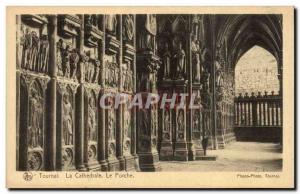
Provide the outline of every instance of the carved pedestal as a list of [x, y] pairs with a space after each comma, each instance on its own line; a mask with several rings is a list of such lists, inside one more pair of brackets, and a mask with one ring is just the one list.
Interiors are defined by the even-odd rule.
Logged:
[[[185, 107], [175, 109], [174, 117], [173, 121], [175, 125], [175, 133], [173, 137], [174, 139], [174, 160], [183, 161], [188, 161], [188, 149], [187, 130], [187, 121], [186, 116], [187, 118], [186, 106], [183, 106]], [[185, 93], [186, 91], [186, 81], [182, 80], [176, 80], [178, 81], [174, 81], [176, 87], [175, 92], [180, 93]]]
[[[173, 160], [173, 152], [174, 154], [173, 145], [173, 135], [174, 125], [172, 124], [173, 116], [174, 109], [170, 109], [170, 104], [166, 103], [162, 110], [161, 108], [160, 111], [160, 120], [159, 124], [160, 140], [160, 150], [159, 154], [160, 160]], [[163, 81], [159, 83], [160, 90], [159, 92], [161, 95], [166, 94], [168, 94], [168, 99], [172, 99], [172, 90], [169, 89], [172, 88], [172, 80], [163, 80]]]

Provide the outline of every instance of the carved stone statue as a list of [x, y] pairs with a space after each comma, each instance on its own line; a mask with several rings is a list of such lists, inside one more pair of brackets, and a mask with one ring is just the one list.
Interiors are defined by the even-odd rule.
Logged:
[[152, 14], [147, 14], [145, 17], [145, 21], [144, 25], [145, 29], [141, 35], [140, 38], [140, 46], [142, 49], [149, 50], [153, 50], [156, 48], [155, 41], [155, 37], [157, 32], [156, 19], [156, 15]]
[[97, 26], [99, 25], [97, 25], [98, 23], [98, 19], [96, 14], [89, 14], [84, 16], [86, 16], [86, 21], [88, 25]]
[[66, 45], [64, 43], [61, 51], [62, 55], [61, 53], [62, 57], [62, 63], [63, 75], [68, 78], [70, 77], [70, 66], [69, 55], [71, 50], [70, 45]]
[[130, 137], [130, 134], [129, 134], [131, 126], [131, 118], [129, 110], [127, 110], [129, 109], [125, 110], [124, 119], [125, 120], [124, 125], [124, 136], [125, 138]]
[[200, 118], [199, 111], [195, 111], [193, 121], [193, 131], [200, 131], [200, 124], [199, 120]]
[[105, 18], [105, 25], [106, 31], [110, 34], [115, 36], [116, 35], [117, 25], [117, 19], [116, 15], [106, 15]]
[[25, 31], [23, 37], [21, 39], [22, 50], [21, 65], [22, 68], [29, 69], [30, 59], [29, 51], [31, 47], [32, 43], [31, 33], [30, 32], [29, 28], [25, 28]]
[[95, 59], [95, 72], [93, 80], [94, 83], [98, 83], [99, 81], [100, 67], [101, 64], [99, 60], [97, 59]]
[[179, 47], [175, 55], [174, 55], [176, 67], [176, 74], [175, 78], [178, 79], [183, 79], [185, 75], [185, 71], [186, 59], [185, 52], [182, 48], [182, 43], [180, 42], [178, 46]]
[[194, 40], [193, 40], [191, 45], [192, 55], [193, 72], [193, 81], [198, 82], [200, 82], [201, 67], [200, 58], [200, 53], [199, 42], [200, 41], [196, 40], [196, 36], [194, 36]]
[[56, 54], [56, 58], [57, 62], [56, 60], [57, 66], [57, 74], [58, 76], [62, 76], [63, 74], [62, 61], [63, 55], [62, 57], [63, 52], [62, 52], [64, 48], [63, 49], [64, 45], [63, 41], [61, 38], [57, 43], [56, 45], [57, 49]]
[[30, 113], [29, 124], [29, 128], [28, 132], [29, 138], [29, 146], [33, 148], [36, 147], [41, 146], [42, 134], [42, 128], [41, 130], [42, 124], [42, 111], [43, 113], [41, 99], [40, 93], [37, 90], [37, 89], [33, 87], [31, 90], [31, 96], [29, 100], [29, 109]]
[[88, 110], [88, 117], [87, 122], [88, 134], [88, 140], [92, 141], [96, 141], [97, 139], [96, 134], [97, 136], [96, 131], [96, 123], [95, 118], [96, 120], [95, 108], [95, 104], [93, 98], [91, 98], [89, 99]]
[[70, 76], [73, 80], [74, 79], [76, 78], [77, 68], [79, 60], [79, 56], [76, 50], [77, 49], [73, 49], [71, 52], [69, 57], [70, 59], [69, 58], [70, 64]]
[[108, 138], [109, 140], [113, 140], [115, 139], [115, 135], [114, 120], [113, 111], [111, 110], [107, 111], [109, 112], [108, 119], [108, 135], [109, 133]]
[[184, 119], [184, 114], [183, 110], [179, 110], [177, 118], [177, 128], [178, 126], [177, 135], [178, 139], [183, 139], [184, 137], [184, 124], [185, 126]]
[[39, 38], [36, 32], [34, 31], [32, 31], [31, 34], [31, 46], [29, 50], [29, 57], [28, 55], [29, 59], [28, 61], [29, 69], [32, 70], [36, 70], [37, 68], [37, 64], [39, 48]]
[[40, 72], [44, 72], [47, 73], [48, 71], [49, 52], [49, 45], [48, 36], [46, 35], [42, 35], [40, 42], [40, 48], [38, 60], [38, 68]]
[[165, 49], [164, 53], [162, 57], [164, 70], [163, 77], [163, 79], [170, 79], [170, 68], [171, 56], [171, 52], [170, 52], [168, 43], [165, 44]]
[[170, 118], [169, 111], [165, 111], [164, 120], [164, 132], [166, 132], [166, 133], [170, 132]]
[[203, 74], [201, 78], [202, 82], [201, 80], [202, 87], [202, 91], [206, 93], [210, 92], [209, 91], [210, 85], [210, 74], [206, 68], [204, 68]]
[[65, 145], [73, 145], [73, 122], [72, 113], [73, 109], [70, 101], [71, 97], [67, 92], [64, 96], [63, 105], [63, 141]]
[[94, 74], [94, 59], [91, 59], [91, 53], [92, 52], [88, 51], [87, 50], [86, 55], [89, 59], [87, 63], [84, 65], [86, 65], [85, 68], [85, 81], [87, 82], [91, 82]]

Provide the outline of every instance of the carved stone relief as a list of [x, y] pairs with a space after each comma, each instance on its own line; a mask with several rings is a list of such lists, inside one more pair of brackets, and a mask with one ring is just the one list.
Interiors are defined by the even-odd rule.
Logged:
[[172, 124], [171, 123], [171, 119], [170, 110], [164, 110], [164, 126], [162, 136], [163, 140], [170, 141], [171, 139], [171, 128]]
[[22, 51], [21, 54], [21, 66], [23, 69], [40, 72], [41, 73], [46, 73], [48, 72], [49, 50], [49, 45], [47, 27], [46, 25], [43, 25], [41, 30], [33, 28], [23, 25], [21, 25], [21, 30], [20, 47]]
[[63, 136], [62, 141], [63, 139], [63, 145], [73, 145], [73, 133], [74, 129], [73, 122], [73, 107], [72, 105], [73, 101], [73, 97], [71, 92], [66, 92], [63, 97], [63, 120], [62, 124], [63, 128]]
[[185, 136], [185, 125], [184, 110], [180, 109], [181, 110], [178, 110], [176, 121], [177, 127], [177, 138], [175, 139], [180, 140], [184, 140]]
[[96, 113], [95, 108], [96, 106], [94, 97], [90, 97], [88, 101], [88, 110], [87, 127], [87, 131], [88, 129], [87, 136], [89, 141], [97, 141], [96, 118]]
[[43, 145], [43, 105], [42, 90], [41, 90], [36, 82], [33, 82], [32, 86], [31, 87], [29, 101], [29, 117], [28, 138], [28, 143], [30, 148], [42, 147]]
[[77, 49], [72, 47], [71, 43], [67, 42], [62, 39], [59, 39], [58, 43], [57, 41], [57, 54], [56, 52], [57, 59], [57, 72], [58, 76], [63, 76], [70, 79], [76, 79], [77, 69], [80, 58], [78, 54]]
[[113, 14], [111, 15], [106, 15], [105, 18], [105, 24], [106, 32], [114, 36], [116, 36], [117, 28], [117, 16]]
[[109, 87], [117, 87], [119, 80], [119, 69], [117, 61], [116, 55], [106, 55], [105, 58], [105, 70], [106, 68], [105, 75], [105, 84]]

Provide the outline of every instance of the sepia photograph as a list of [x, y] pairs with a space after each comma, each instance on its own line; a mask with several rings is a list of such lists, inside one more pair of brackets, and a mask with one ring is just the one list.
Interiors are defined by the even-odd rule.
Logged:
[[7, 106], [7, 170], [7, 188], [52, 188], [56, 185], [62, 188], [272, 188], [294, 188], [294, 182], [294, 53], [294, 11], [293, 7], [231, 7], [227, 8], [193, 7], [132, 7], [124, 10], [120, 7], [42, 7], [7, 7], [7, 14], [7, 74], [7, 98], [12, 99]]

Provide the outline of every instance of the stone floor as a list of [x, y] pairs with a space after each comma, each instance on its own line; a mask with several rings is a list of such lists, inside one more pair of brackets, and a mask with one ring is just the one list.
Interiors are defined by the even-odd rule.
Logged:
[[224, 150], [209, 150], [207, 155], [217, 155], [217, 161], [192, 161], [188, 162], [170, 161], [161, 161], [162, 171], [216, 171], [256, 171], [281, 171], [282, 167], [282, 154], [280, 151], [280, 145], [272, 143], [245, 142], [244, 142], [233, 142], [225, 146]]

